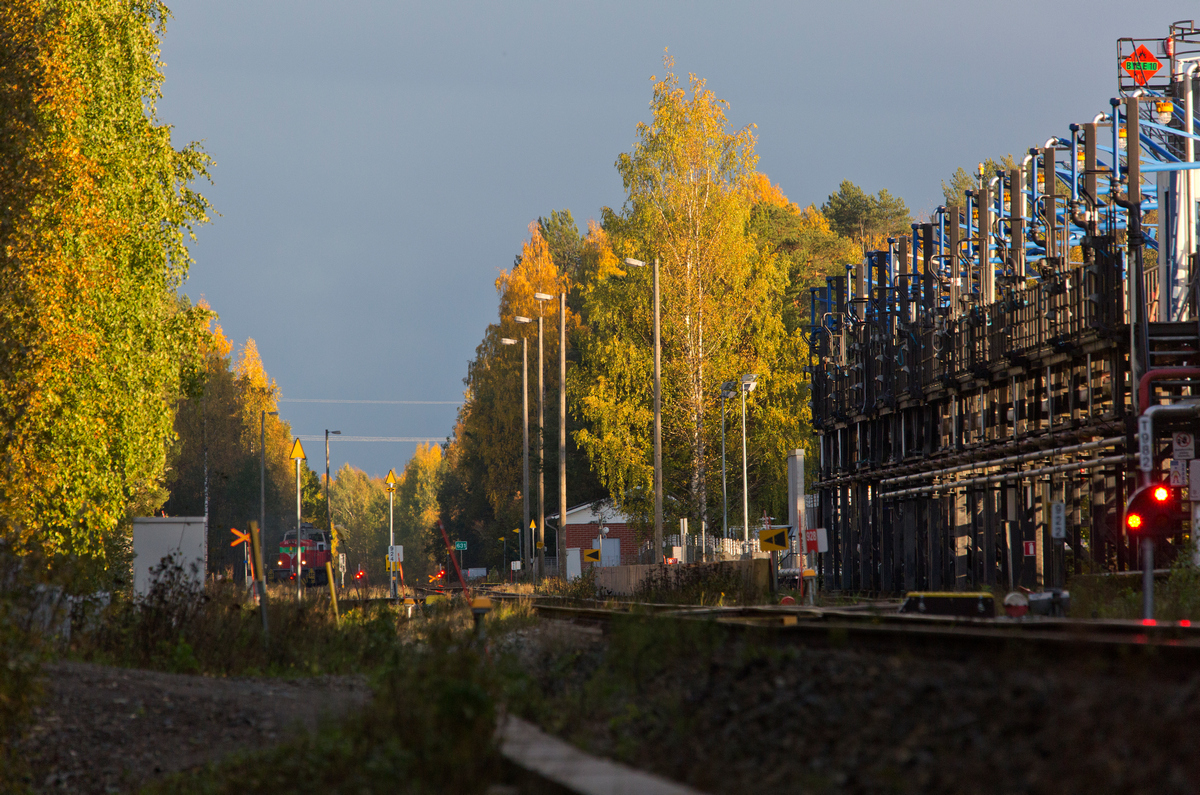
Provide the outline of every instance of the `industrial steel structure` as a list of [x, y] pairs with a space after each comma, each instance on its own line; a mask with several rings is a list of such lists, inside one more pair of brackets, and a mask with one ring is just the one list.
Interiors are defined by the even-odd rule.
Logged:
[[[981, 166], [964, 206], [939, 207], [934, 216], [812, 291], [811, 362], [813, 424], [819, 439], [819, 515], [830, 541], [818, 564], [826, 588], [872, 592], [986, 587], [995, 583], [1033, 588], [1060, 586], [1068, 571], [1136, 569], [1139, 552], [1122, 531], [1123, 502], [1138, 481], [1186, 476], [1190, 449], [1171, 433], [1194, 431], [1200, 398], [1200, 275], [1196, 112], [1200, 32], [1191, 21], [1172, 24], [1167, 38], [1118, 42], [1118, 95], [1103, 112], [1030, 150], [1014, 168], [988, 173]], [[1160, 562], [1180, 553], [1189, 539], [1182, 533], [1171, 540]]]

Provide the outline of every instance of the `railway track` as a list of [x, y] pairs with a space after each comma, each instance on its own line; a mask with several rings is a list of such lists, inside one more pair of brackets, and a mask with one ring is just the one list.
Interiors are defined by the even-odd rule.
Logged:
[[[543, 618], [609, 628], [617, 620], [712, 621], [736, 633], [782, 644], [868, 649], [883, 652], [930, 656], [988, 656], [1003, 660], [1097, 663], [1120, 667], [1152, 665], [1156, 672], [1175, 671], [1182, 676], [1192, 676], [1200, 665], [1200, 628], [1185, 622], [1157, 622], [1042, 618], [1008, 619], [979, 619], [901, 614], [894, 609], [858, 609], [779, 606], [703, 607], [636, 603], [572, 605], [541, 598], [530, 600], [532, 609]], [[528, 595], [490, 594], [494, 600], [529, 599]]]

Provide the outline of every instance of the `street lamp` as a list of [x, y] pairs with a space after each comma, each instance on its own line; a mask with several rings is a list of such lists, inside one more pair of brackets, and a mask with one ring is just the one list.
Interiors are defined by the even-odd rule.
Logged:
[[395, 545], [394, 538], [394, 497], [397, 480], [393, 469], [389, 469], [385, 482], [389, 498], [389, 548], [388, 552], [389, 576], [389, 594], [394, 601], [397, 597], [396, 578], [396, 567], [398, 562], [394, 558]]
[[745, 395], [755, 389], [757, 376], [753, 374], [744, 374], [741, 378], [741, 390], [742, 424], [743, 438], [742, 442], [743, 474], [743, 518], [744, 540], [747, 544], [749, 540], [748, 529], [748, 479]]
[[[278, 416], [278, 411], [269, 411], [263, 410], [261, 415], [260, 432], [260, 451], [261, 455], [260, 466], [260, 546], [265, 532], [265, 417], [269, 415], [272, 416]], [[260, 573], [260, 576], [265, 578], [265, 574]]]
[[341, 430], [333, 430], [325, 429], [325, 455], [326, 461], [325, 484], [325, 497], [327, 513], [327, 517], [330, 523], [330, 547], [331, 555], [337, 551], [336, 535], [330, 502], [330, 460], [329, 437], [331, 434], [336, 435], [341, 435]]
[[728, 501], [726, 467], [726, 401], [736, 396], [736, 383], [732, 381], [723, 382], [721, 389], [722, 409], [722, 477], [723, 499], [723, 538], [728, 538]]
[[[526, 544], [519, 543], [521, 556], [528, 566], [532, 566], [532, 535], [529, 530], [530, 518], [529, 487], [529, 424], [527, 372], [528, 346], [528, 339], [522, 336], [522, 417], [523, 503], [523, 523], [519, 531], [519, 539], [526, 538]], [[515, 322], [522, 324], [532, 323], [532, 319], [516, 315]], [[517, 340], [510, 338], [502, 338], [501, 343], [507, 345], [515, 345]]]
[[[661, 356], [660, 311], [659, 263], [657, 256], [654, 261], [653, 282], [653, 302], [654, 322], [653, 327], [654, 349], [654, 487], [655, 513], [654, 520], [656, 553], [659, 561], [663, 558], [663, 493], [661, 427]], [[624, 264], [635, 267], [646, 267], [646, 262], [627, 257]]]
[[545, 576], [545, 545], [544, 541], [545, 523], [544, 476], [544, 371], [543, 320], [541, 302], [552, 300], [555, 296], [535, 291], [534, 298], [539, 302], [538, 329], [539, 384], [538, 406], [539, 410], [539, 432], [538, 436], [539, 482], [537, 542], [538, 546], [538, 580]]

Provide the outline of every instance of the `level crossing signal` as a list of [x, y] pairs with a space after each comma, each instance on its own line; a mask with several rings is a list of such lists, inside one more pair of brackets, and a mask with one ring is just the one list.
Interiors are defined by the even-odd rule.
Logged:
[[1183, 517], [1181, 491], [1179, 487], [1161, 483], [1154, 483], [1140, 488], [1132, 495], [1127, 503], [1125, 513], [1125, 528], [1130, 535], [1140, 537], [1166, 537], [1182, 532], [1182, 523]]

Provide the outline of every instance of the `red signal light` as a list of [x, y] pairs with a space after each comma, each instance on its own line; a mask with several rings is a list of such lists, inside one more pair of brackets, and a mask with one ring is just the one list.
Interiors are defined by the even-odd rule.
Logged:
[[1163, 483], [1154, 483], [1137, 489], [1126, 504], [1124, 523], [1129, 535], [1153, 537], [1169, 537], [1182, 532], [1183, 513], [1180, 488]]

